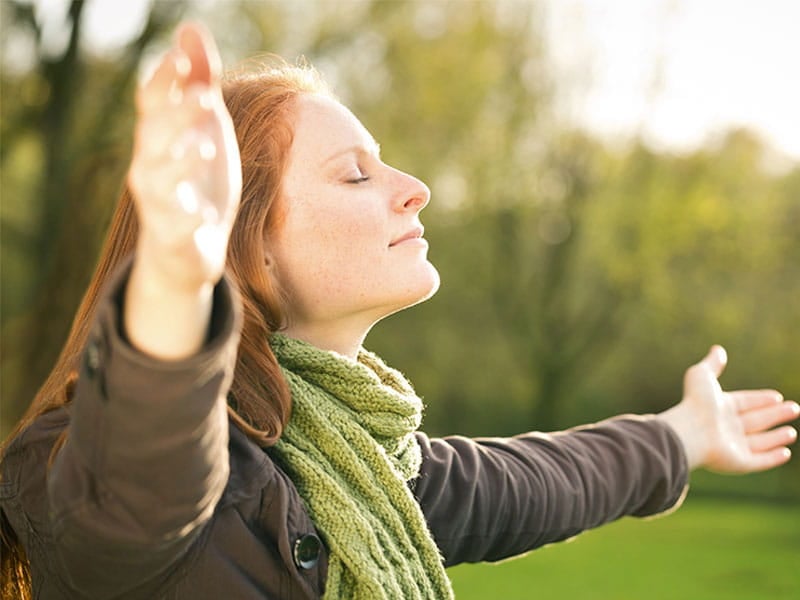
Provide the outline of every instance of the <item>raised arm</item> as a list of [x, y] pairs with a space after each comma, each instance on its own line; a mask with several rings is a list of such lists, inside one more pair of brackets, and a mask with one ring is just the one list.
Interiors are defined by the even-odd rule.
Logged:
[[238, 336], [237, 307], [232, 290], [222, 278], [227, 241], [241, 189], [238, 151], [231, 121], [223, 103], [218, 83], [219, 60], [210, 37], [196, 26], [183, 26], [177, 33], [175, 46], [162, 58], [153, 76], [138, 90], [135, 146], [129, 180], [138, 211], [140, 231], [134, 260], [111, 281], [99, 305], [86, 348], [70, 412], [69, 434], [46, 477], [53, 537], [42, 564], [58, 565], [69, 573], [69, 581], [60, 582], [70, 597], [156, 597], [164, 578], [185, 558], [210, 518], [228, 480], [228, 428], [226, 398], [234, 366]]
[[128, 338], [136, 348], [155, 357], [169, 360], [183, 358], [197, 352], [205, 338], [210, 314], [212, 289], [224, 271], [227, 243], [241, 192], [241, 167], [234, 128], [224, 104], [219, 83], [220, 60], [211, 37], [198, 27], [184, 25], [177, 33], [175, 46], [162, 58], [151, 78], [138, 91], [136, 101], [138, 111], [133, 158], [129, 174], [129, 184], [136, 202], [140, 225], [136, 260], [126, 289], [124, 323]]

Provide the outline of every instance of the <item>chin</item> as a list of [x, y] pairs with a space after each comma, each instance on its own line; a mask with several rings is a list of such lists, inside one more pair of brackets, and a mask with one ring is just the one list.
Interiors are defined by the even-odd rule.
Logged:
[[429, 284], [426, 292], [423, 296], [419, 301], [420, 302], [427, 300], [433, 296], [438, 290], [441, 282], [439, 273], [437, 269], [430, 263], [428, 263], [429, 277]]
[[416, 281], [413, 290], [409, 290], [408, 302], [401, 308], [406, 308], [418, 304], [427, 300], [433, 296], [438, 290], [440, 286], [440, 276], [436, 268], [430, 262], [426, 261], [425, 265]]
[[379, 309], [376, 321], [423, 302], [433, 296], [439, 288], [440, 282], [440, 277], [438, 272], [432, 264], [426, 262], [425, 268], [415, 274], [412, 285], [408, 285], [403, 289], [402, 293], [394, 294], [390, 300], [383, 304], [383, 309]]

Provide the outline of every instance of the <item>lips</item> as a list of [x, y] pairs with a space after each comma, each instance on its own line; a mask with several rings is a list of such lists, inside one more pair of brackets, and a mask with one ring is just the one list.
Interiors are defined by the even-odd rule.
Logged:
[[399, 237], [392, 241], [389, 245], [391, 247], [399, 244], [406, 241], [422, 238], [424, 233], [424, 229], [421, 225], [410, 230], [403, 234]]

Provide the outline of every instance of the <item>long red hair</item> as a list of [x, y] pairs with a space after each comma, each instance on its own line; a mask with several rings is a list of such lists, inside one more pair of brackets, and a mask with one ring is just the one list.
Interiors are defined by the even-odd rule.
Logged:
[[[285, 299], [279, 285], [265, 265], [264, 242], [280, 223], [281, 182], [293, 136], [293, 104], [298, 95], [309, 93], [331, 94], [326, 85], [310, 66], [291, 66], [276, 60], [273, 65], [227, 76], [223, 83], [223, 94], [235, 128], [241, 156], [243, 185], [241, 201], [230, 238], [227, 259], [227, 275], [240, 292], [244, 316], [228, 408], [231, 419], [255, 442], [264, 447], [275, 444], [290, 417], [291, 401], [288, 388], [268, 343], [269, 336], [284, 325]], [[127, 187], [121, 195], [94, 274], [78, 309], [66, 342], [53, 368], [28, 409], [0, 449], [0, 458], [12, 440], [39, 416], [70, 402], [80, 360], [103, 287], [120, 264], [134, 249], [138, 233], [138, 224], [133, 200]], [[23, 550], [4, 515], [0, 514], [0, 530], [2, 561], [0, 592], [3, 598], [31, 598], [29, 566]], [[57, 442], [54, 453], [64, 442], [66, 431]]]

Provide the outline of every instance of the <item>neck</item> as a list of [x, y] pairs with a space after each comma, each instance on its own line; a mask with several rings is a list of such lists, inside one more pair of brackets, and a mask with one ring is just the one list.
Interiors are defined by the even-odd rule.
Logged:
[[334, 326], [326, 326], [317, 324], [292, 323], [282, 333], [286, 336], [303, 341], [323, 350], [333, 351], [356, 361], [360, 349], [370, 328], [347, 330], [338, 323]]

